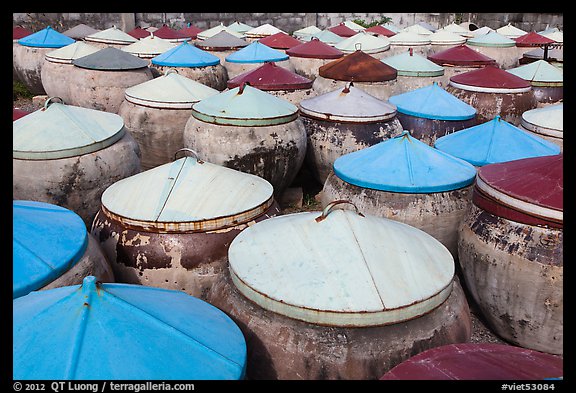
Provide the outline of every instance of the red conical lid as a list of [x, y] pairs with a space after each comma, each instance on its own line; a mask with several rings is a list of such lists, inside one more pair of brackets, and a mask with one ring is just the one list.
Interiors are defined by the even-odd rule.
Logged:
[[22, 117], [27, 115], [32, 112], [30, 112], [19, 108], [13, 108], [13, 121], [14, 121]]
[[283, 67], [277, 65], [273, 62], [265, 62], [262, 66], [239, 75], [227, 81], [227, 87], [230, 89], [240, 86], [246, 82], [252, 86], [262, 90], [291, 90], [308, 89], [312, 87], [313, 81], [309, 79], [290, 71]]
[[137, 39], [145, 38], [151, 35], [152, 34], [148, 31], [144, 29], [139, 26], [137, 26], [137, 27], [127, 33], [128, 34], [133, 37]]
[[283, 32], [279, 32], [260, 39], [260, 43], [275, 49], [288, 49], [301, 44], [302, 42], [295, 38]]
[[545, 44], [551, 44], [557, 42], [535, 32], [530, 32], [517, 38], [513, 38], [516, 43], [516, 47], [526, 47], [539, 46]]
[[186, 27], [182, 28], [178, 31], [183, 35], [193, 40], [197, 38], [197, 34], [203, 31], [203, 30], [193, 25], [190, 24]]
[[530, 90], [531, 86], [529, 82], [507, 71], [494, 66], [486, 66], [486, 67], [456, 75], [450, 78], [450, 84], [455, 87], [473, 91], [497, 92], [506, 93], [516, 93]]
[[154, 36], [164, 39], [169, 40], [183, 40], [187, 38], [189, 38], [183, 34], [179, 31], [173, 29], [166, 25], [163, 25], [162, 27], [154, 31]]
[[374, 34], [383, 35], [387, 37], [390, 37], [396, 34], [396, 33], [380, 25], [376, 25], [366, 29], [365, 31], [369, 33]]
[[328, 30], [341, 37], [349, 37], [353, 36], [358, 33], [357, 32], [349, 27], [342, 23], [338, 25], [330, 28]]
[[16, 26], [14, 27], [13, 28], [13, 40], [17, 40], [27, 36], [33, 33], [32, 31], [28, 29], [21, 26]]
[[321, 41], [317, 38], [313, 38], [313, 39], [307, 42], [298, 45], [286, 50], [286, 54], [287, 54], [291, 57], [309, 58], [322, 59], [337, 59], [343, 57], [344, 53], [338, 49]]
[[393, 80], [397, 78], [397, 70], [381, 61], [358, 49], [357, 51], [319, 67], [319, 75], [325, 78], [344, 81], [365, 82], [376, 82]]
[[447, 65], [473, 67], [478, 67], [488, 65], [496, 65], [496, 60], [489, 57], [479, 52], [472, 49], [464, 44], [462, 44], [433, 54], [426, 57], [431, 61], [442, 66]]

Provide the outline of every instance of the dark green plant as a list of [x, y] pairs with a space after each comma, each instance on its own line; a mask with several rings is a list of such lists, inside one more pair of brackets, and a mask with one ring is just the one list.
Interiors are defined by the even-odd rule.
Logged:
[[13, 100], [16, 100], [22, 98], [26, 98], [30, 99], [34, 96], [33, 95], [25, 85], [25, 84], [18, 80], [13, 80]]
[[361, 19], [354, 19], [353, 22], [365, 28], [369, 28], [378, 25], [382, 25], [391, 22], [392, 18], [385, 16], [378, 20], [375, 20], [369, 23]]

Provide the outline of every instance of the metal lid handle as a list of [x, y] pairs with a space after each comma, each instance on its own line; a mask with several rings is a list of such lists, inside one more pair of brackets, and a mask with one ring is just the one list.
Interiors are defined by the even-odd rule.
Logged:
[[62, 98], [57, 96], [52, 96], [54, 97], [50, 97], [45, 101], [44, 106], [44, 110], [45, 110], [53, 103], [51, 102], [53, 99], [57, 99], [60, 100], [61, 103], [64, 104], [64, 102]]
[[362, 214], [354, 203], [348, 200], [336, 200], [327, 204], [323, 210], [321, 215], [316, 218], [315, 221], [318, 222], [324, 220], [336, 205], [345, 203], [350, 204], [355, 208], [356, 213], [362, 217], [364, 217], [364, 215]]
[[201, 164], [205, 162], [201, 160], [200, 160], [197, 152], [189, 148], [182, 148], [178, 150], [177, 150], [174, 155], [174, 160], [178, 159], [177, 158], [178, 153], [183, 152], [188, 152], [192, 154], [192, 158], [193, 156], [197, 161], [197, 162]]

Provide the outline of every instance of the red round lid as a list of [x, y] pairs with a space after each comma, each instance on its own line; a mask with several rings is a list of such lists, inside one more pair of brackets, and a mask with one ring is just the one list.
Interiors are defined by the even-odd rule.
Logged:
[[478, 169], [473, 199], [474, 204], [495, 215], [515, 221], [535, 225], [546, 225], [556, 227], [561, 227], [563, 222], [563, 154], [547, 156], [534, 157], [486, 165]]
[[352, 53], [319, 67], [319, 75], [325, 78], [337, 80], [359, 82], [377, 82], [393, 80], [397, 78], [397, 70], [383, 62], [360, 50], [357, 50]]
[[323, 42], [316, 38], [314, 38], [307, 42], [298, 45], [286, 50], [286, 54], [287, 54], [291, 57], [309, 58], [324, 59], [337, 59], [343, 57], [344, 53], [338, 49]]
[[290, 71], [283, 67], [277, 65], [273, 62], [266, 62], [261, 66], [253, 70], [241, 74], [227, 81], [227, 87], [230, 89], [240, 86], [244, 83], [248, 83], [252, 86], [262, 90], [274, 91], [275, 90], [292, 90], [309, 89], [312, 87], [313, 81], [309, 79]]
[[495, 93], [518, 93], [528, 91], [532, 88], [530, 82], [496, 66], [486, 66], [479, 69], [455, 75], [450, 78], [450, 85], [464, 90], [484, 92]]
[[183, 35], [193, 40], [197, 38], [197, 34], [203, 31], [203, 30], [193, 25], [190, 24], [186, 27], [182, 28], [178, 31]]
[[301, 41], [283, 32], [279, 32], [260, 39], [260, 43], [275, 49], [288, 49], [303, 43]]
[[19, 108], [13, 108], [13, 121], [14, 121], [22, 117], [27, 115], [32, 112], [30, 112]]
[[343, 23], [339, 23], [341, 24], [332, 27], [328, 29], [328, 30], [341, 37], [351, 37], [357, 34], [358, 33], [354, 30], [350, 28]]
[[376, 25], [368, 28], [365, 31], [372, 34], [383, 35], [387, 37], [390, 37], [396, 34], [396, 33], [380, 25]]
[[189, 38], [179, 31], [173, 29], [166, 25], [163, 25], [162, 27], [154, 31], [154, 36], [164, 39], [169, 40], [184, 40], [188, 38]]
[[138, 26], [126, 33], [133, 37], [137, 39], [145, 38], [151, 35], [151, 33], [145, 29], [144, 29], [139, 26]]
[[17, 40], [25, 37], [33, 33], [32, 31], [28, 29], [21, 26], [16, 26], [14, 27], [13, 28], [13, 40]]
[[539, 46], [545, 44], [549, 44], [556, 43], [556, 41], [539, 34], [535, 32], [529, 32], [529, 33], [513, 39], [516, 43], [516, 47], [526, 47]]
[[477, 51], [476, 51], [464, 44], [462, 44], [433, 54], [426, 57], [431, 61], [442, 66], [454, 66], [477, 67], [482, 67], [488, 65], [492, 65], [496, 66], [496, 60], [489, 57]]

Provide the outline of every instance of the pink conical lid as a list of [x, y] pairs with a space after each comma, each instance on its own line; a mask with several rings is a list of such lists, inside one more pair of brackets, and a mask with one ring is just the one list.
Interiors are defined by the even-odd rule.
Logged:
[[351, 37], [358, 33], [354, 30], [350, 28], [343, 23], [339, 23], [341, 24], [332, 27], [328, 29], [330, 31], [336, 34], [341, 37]]
[[486, 92], [515, 93], [531, 90], [531, 86], [529, 82], [513, 74], [495, 66], [486, 66], [486, 67], [456, 75], [450, 77], [450, 85], [465, 90]]
[[387, 37], [390, 37], [396, 34], [396, 33], [380, 25], [376, 25], [368, 28], [365, 31], [369, 33], [374, 34], [383, 35]]
[[496, 65], [495, 59], [493, 59], [477, 51], [476, 51], [464, 44], [462, 44], [445, 50], [437, 52], [427, 57], [430, 60], [439, 65], [449, 65], [458, 66], [475, 67], [489, 65]]
[[516, 41], [516, 46], [521, 47], [526, 47], [539, 46], [545, 44], [551, 44], [557, 42], [545, 36], [539, 34], [535, 32], [530, 32], [526, 34], [516, 38], [512, 38]]
[[307, 42], [298, 45], [286, 50], [286, 54], [287, 54], [291, 57], [309, 58], [322, 59], [337, 59], [343, 57], [344, 53], [338, 49], [337, 49], [332, 46], [325, 43], [316, 38], [314, 38]]
[[262, 66], [239, 75], [227, 81], [227, 87], [230, 89], [240, 86], [244, 83], [248, 83], [252, 86], [261, 90], [267, 91], [276, 90], [290, 90], [311, 89], [313, 81], [309, 79], [290, 71], [283, 67], [277, 65], [273, 62], [265, 62]]
[[266, 37], [261, 38], [259, 41], [263, 44], [275, 49], [288, 49], [301, 44], [301, 41], [283, 32], [278, 32]]

